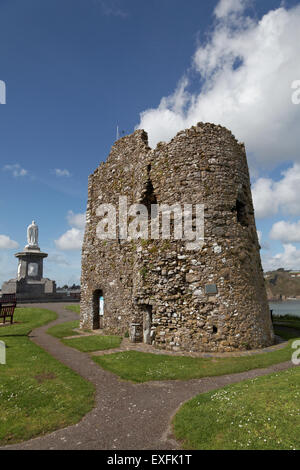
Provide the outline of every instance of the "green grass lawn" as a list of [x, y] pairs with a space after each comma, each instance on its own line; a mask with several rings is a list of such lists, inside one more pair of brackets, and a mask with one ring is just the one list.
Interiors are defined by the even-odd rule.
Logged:
[[274, 317], [274, 323], [275, 331], [278, 326], [286, 326], [291, 328], [300, 329], [300, 318], [288, 316], [284, 316], [286, 317]]
[[94, 400], [94, 387], [70, 369], [59, 362], [31, 341], [27, 336], [32, 329], [47, 323], [55, 319], [57, 314], [48, 310], [32, 308], [17, 308], [15, 314], [14, 319], [17, 323], [0, 328], [0, 339], [6, 343], [6, 365], [0, 365], [0, 400], [1, 412], [0, 427], [0, 444], [3, 445], [29, 439], [78, 422], [93, 406]]
[[297, 338], [300, 337], [300, 318], [288, 316], [283, 316], [285, 317], [275, 317], [274, 320], [274, 330], [275, 334], [281, 337], [286, 340], [293, 338]]
[[[129, 351], [104, 355], [103, 356], [93, 357], [93, 360], [105, 369], [114, 373], [123, 379], [135, 382], [144, 382], [154, 380], [186, 380], [211, 376], [216, 376], [241, 372], [257, 368], [263, 368], [278, 363], [290, 360], [293, 352], [291, 347], [292, 339], [284, 348], [278, 350], [247, 356], [220, 358], [195, 358], [180, 356], [171, 356], [159, 354], [144, 353], [136, 351]], [[285, 339], [294, 338], [296, 333], [292, 331], [284, 331]], [[300, 328], [300, 321], [293, 320], [293, 328], [296, 327]], [[300, 331], [296, 336], [300, 338]]]
[[69, 305], [65, 307], [66, 309], [74, 312], [79, 314], [80, 312], [80, 304], [76, 304], [72, 305]]
[[300, 380], [300, 366], [286, 371], [246, 381], [211, 392], [199, 395], [183, 405], [176, 415], [173, 421], [173, 427], [176, 438], [182, 442], [183, 449], [233, 450], [241, 449], [258, 450], [300, 450], [300, 392], [299, 388]]
[[74, 320], [76, 321], [72, 321], [59, 324], [49, 328], [47, 331], [47, 333], [57, 338], [63, 338], [69, 336], [73, 336], [78, 335], [80, 334], [72, 330], [75, 328], [79, 328], [79, 320]]
[[281, 337], [282, 339], [287, 340], [291, 339], [292, 338], [299, 338], [299, 331], [288, 330], [279, 326], [276, 326], [275, 330], [277, 335]]
[[103, 350], [116, 348], [120, 346], [123, 337], [117, 336], [108, 336], [94, 335], [92, 336], [82, 336], [78, 338], [61, 340], [65, 344], [78, 350], [84, 352], [91, 352], [99, 350]]

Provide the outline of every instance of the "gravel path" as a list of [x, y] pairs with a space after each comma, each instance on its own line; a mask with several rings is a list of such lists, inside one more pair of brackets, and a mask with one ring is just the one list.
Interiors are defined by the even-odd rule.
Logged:
[[65, 450], [76, 449], [80, 450], [117, 449], [139, 450], [146, 449], [170, 450], [179, 448], [171, 433], [170, 422], [172, 417], [180, 405], [195, 395], [219, 388], [229, 384], [275, 372], [284, 370], [293, 366], [291, 362], [277, 364], [265, 369], [258, 369], [236, 374], [183, 381], [158, 381], [141, 384], [135, 384], [123, 381], [111, 373], [102, 369], [91, 359], [89, 355], [68, 347], [57, 339], [45, 333], [50, 326], [64, 322], [78, 319], [78, 315], [65, 309], [66, 304], [60, 303], [46, 304], [35, 304], [34, 307], [50, 309], [58, 313], [58, 319], [52, 323], [36, 329], [31, 333], [30, 338], [57, 359], [94, 384], [96, 389], [95, 407], [79, 423], [43, 436], [18, 444], [2, 447], [2, 449], [30, 449], [43, 450], [55, 449]]

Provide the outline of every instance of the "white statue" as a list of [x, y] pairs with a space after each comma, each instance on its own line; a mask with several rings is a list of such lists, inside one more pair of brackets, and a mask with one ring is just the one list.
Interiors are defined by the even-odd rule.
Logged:
[[28, 226], [27, 231], [27, 236], [28, 246], [31, 247], [38, 247], [38, 227], [35, 222], [36, 221], [32, 221], [32, 224]]

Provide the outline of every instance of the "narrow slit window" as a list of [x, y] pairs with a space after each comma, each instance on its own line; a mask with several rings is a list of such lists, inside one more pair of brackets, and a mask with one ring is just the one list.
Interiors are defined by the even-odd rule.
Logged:
[[239, 200], [237, 200], [236, 203], [237, 221], [243, 226], [247, 226], [249, 225], [247, 209], [246, 204]]

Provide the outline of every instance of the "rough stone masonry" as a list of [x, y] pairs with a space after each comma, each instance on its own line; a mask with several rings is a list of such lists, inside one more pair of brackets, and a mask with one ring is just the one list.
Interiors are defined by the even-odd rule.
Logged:
[[[189, 129], [180, 132], [168, 143], [159, 143], [155, 149], [149, 149], [147, 135], [142, 129], [120, 139], [114, 144], [106, 162], [101, 164], [89, 178], [86, 228], [82, 252], [81, 328], [94, 329], [103, 328], [104, 333], [129, 335], [132, 342], [143, 341], [158, 348], [177, 351], [217, 351], [224, 352], [266, 347], [274, 343], [274, 336], [262, 271], [245, 148], [225, 127], [210, 124], [199, 123]], [[119, 196], [127, 196], [128, 204], [139, 203], [151, 208], [151, 204], [204, 204], [205, 228], [204, 246], [199, 251], [188, 251], [184, 240], [176, 240], [173, 235], [169, 240], [124, 240], [120, 237], [112, 240], [102, 240], [97, 237], [96, 229], [100, 218], [96, 213], [98, 206], [105, 202], [119, 206]], [[104, 315], [99, 314], [99, 297], [104, 297]]]

